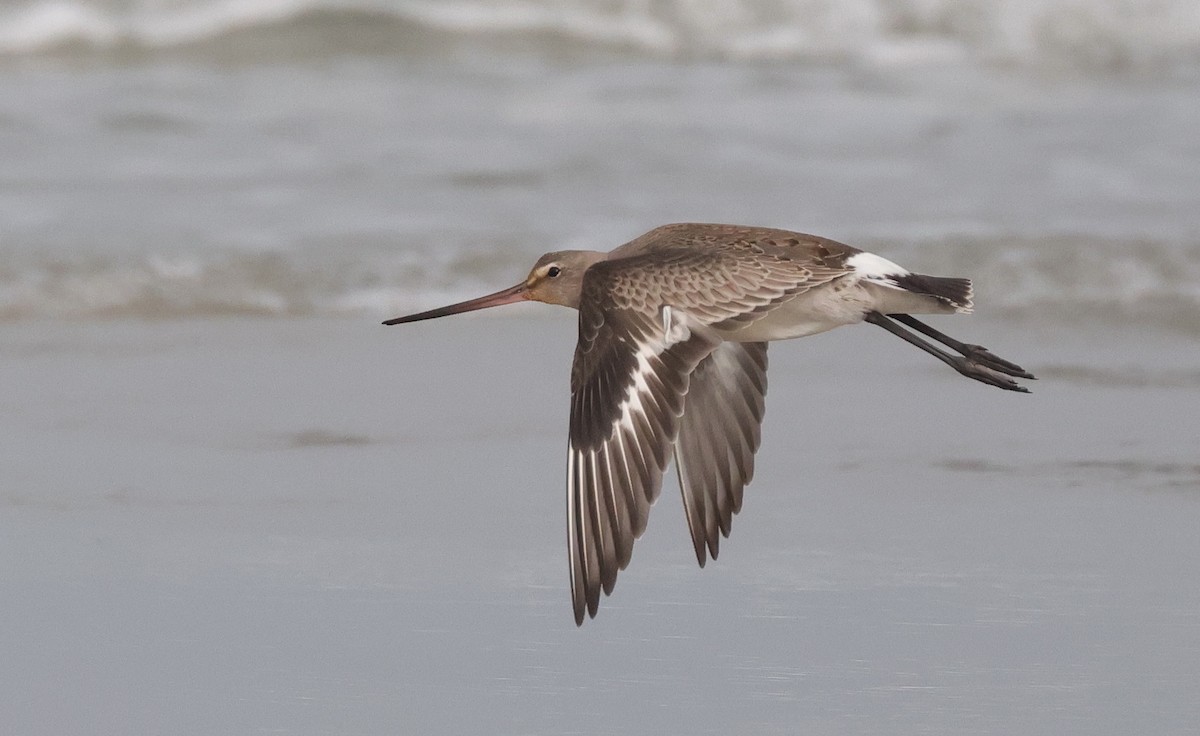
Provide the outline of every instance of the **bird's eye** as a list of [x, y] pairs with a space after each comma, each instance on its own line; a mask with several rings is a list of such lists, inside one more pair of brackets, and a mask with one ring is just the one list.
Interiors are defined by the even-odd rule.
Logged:
[[562, 270], [557, 266], [552, 266], [547, 270], [546, 275], [550, 278], [554, 278], [559, 276]]

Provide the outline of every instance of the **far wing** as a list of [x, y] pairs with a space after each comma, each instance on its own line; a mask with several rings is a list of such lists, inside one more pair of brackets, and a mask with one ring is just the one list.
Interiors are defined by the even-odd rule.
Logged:
[[766, 388], [767, 342], [746, 343], [724, 342], [699, 364], [692, 374], [674, 449], [675, 462], [689, 528], [698, 562], [702, 568], [706, 562], [706, 551], [714, 560], [718, 556], [720, 536], [729, 536], [733, 515], [741, 510], [744, 488], [753, 478], [755, 453], [759, 446]]

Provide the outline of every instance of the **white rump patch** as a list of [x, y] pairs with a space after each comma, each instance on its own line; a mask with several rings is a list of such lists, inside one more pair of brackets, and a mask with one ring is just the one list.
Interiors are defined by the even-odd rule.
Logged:
[[910, 272], [897, 264], [879, 256], [868, 252], [861, 252], [846, 260], [846, 265], [853, 269], [860, 277], [887, 283], [891, 281], [888, 277], [909, 274]]

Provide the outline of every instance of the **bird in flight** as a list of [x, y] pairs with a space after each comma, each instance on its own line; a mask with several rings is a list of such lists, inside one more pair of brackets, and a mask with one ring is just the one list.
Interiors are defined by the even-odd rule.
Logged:
[[1029, 372], [979, 346], [954, 340], [911, 315], [971, 313], [973, 292], [970, 280], [915, 274], [880, 256], [822, 237], [776, 229], [718, 224], [681, 223], [661, 226], [609, 252], [561, 251], [544, 254], [523, 281], [499, 293], [387, 321], [386, 325], [407, 323], [528, 300], [575, 308], [579, 311], [578, 338], [572, 366], [567, 471], [567, 517], [571, 591], [576, 625], [597, 614], [601, 591], [610, 596], [619, 571], [628, 566], [635, 540], [645, 531], [649, 509], [659, 495], [666, 466], [673, 455], [695, 553], [700, 566], [718, 555], [720, 538], [727, 537], [753, 473], [764, 409], [768, 341], [803, 337], [858, 322], [872, 323], [928, 353], [968, 378], [1005, 390], [1028, 392], [1012, 378], [1034, 379]]

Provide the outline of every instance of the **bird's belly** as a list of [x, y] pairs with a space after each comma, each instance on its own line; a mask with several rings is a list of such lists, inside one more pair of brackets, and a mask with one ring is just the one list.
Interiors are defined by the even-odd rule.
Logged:
[[724, 339], [741, 342], [751, 342], [789, 339], [817, 334], [837, 327], [862, 321], [867, 311], [873, 308], [871, 297], [855, 285], [847, 285], [843, 288], [836, 288], [831, 285], [801, 294], [769, 310], [753, 321], [742, 326], [719, 330]]

